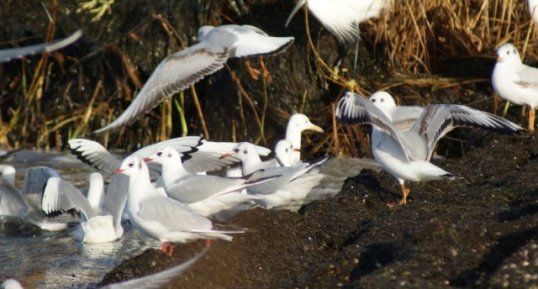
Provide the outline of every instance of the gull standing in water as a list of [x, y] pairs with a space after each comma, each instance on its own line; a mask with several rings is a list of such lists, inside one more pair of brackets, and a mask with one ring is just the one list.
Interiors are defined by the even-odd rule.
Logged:
[[220, 239], [231, 241], [233, 237], [229, 234], [241, 233], [245, 232], [241, 230], [229, 231], [220, 231], [215, 229], [211, 220], [194, 212], [187, 206], [160, 193], [151, 183], [148, 168], [144, 161], [138, 157], [128, 157], [122, 162], [121, 167], [115, 170], [115, 173], [120, 173], [129, 176], [127, 207], [128, 216], [134, 227], [149, 236], [161, 241], [161, 248], [169, 257], [173, 252], [173, 244], [170, 242], [186, 242], [192, 240], [201, 238], [210, 239]]
[[107, 126], [96, 131], [97, 134], [126, 125], [130, 124], [162, 102], [167, 97], [190, 86], [205, 77], [221, 69], [229, 58], [275, 54], [289, 47], [294, 41], [294, 37], [271, 37], [257, 27], [246, 25], [223, 25], [218, 27], [208, 26], [201, 27], [198, 32], [198, 38], [200, 42], [183, 50], [169, 56], [159, 64], [136, 97], [126, 110], [115, 120]]
[[[75, 232], [75, 240], [88, 243], [101, 243], [112, 242], [122, 237], [123, 233], [123, 229], [121, 225], [121, 218], [123, 210], [125, 206], [125, 200], [117, 196], [119, 188], [113, 187], [120, 182], [111, 181], [106, 194], [104, 192], [104, 185], [103, 176], [99, 173], [92, 173], [90, 176], [88, 192], [86, 197], [74, 186], [69, 182], [58, 177], [52, 177], [48, 181], [43, 194], [42, 207], [43, 211], [48, 214], [73, 209], [80, 211], [82, 215], [82, 219], [79, 226]], [[114, 175], [113, 178], [124, 177], [119, 175]]]
[[529, 106], [528, 121], [527, 131], [533, 132], [535, 128], [535, 108], [538, 107], [538, 69], [522, 63], [520, 56], [516, 48], [511, 43], [507, 43], [500, 46], [497, 50], [497, 62], [493, 71], [492, 78], [492, 83], [495, 90], [502, 98], [519, 105], [525, 105]]
[[[43, 230], [52, 231], [59, 231], [67, 228], [67, 224], [61, 223], [49, 222], [45, 219], [40, 209], [37, 208], [27, 200], [27, 194], [24, 194], [15, 187], [14, 182], [15, 169], [10, 166], [4, 166], [2, 173], [7, 172], [8, 178], [0, 177], [0, 216], [16, 217], [25, 222], [37, 226]], [[49, 177], [58, 176], [57, 172], [49, 168], [44, 169], [44, 167], [33, 167], [28, 170], [26, 176], [32, 175], [36, 176], [41, 174], [42, 176], [31, 178], [25, 178], [25, 186], [29, 192], [34, 192], [37, 187], [41, 190]], [[35, 180], [42, 181], [42, 183], [35, 182], [37, 181]]]
[[457, 127], [476, 127], [506, 133], [518, 133], [522, 131], [521, 127], [501, 117], [462, 105], [448, 104], [430, 105], [424, 108], [420, 116], [416, 118], [416, 109], [411, 109], [410, 119], [415, 119], [411, 125], [408, 124], [402, 128], [396, 127], [392, 120], [394, 112], [402, 113], [402, 109], [396, 105], [391, 95], [384, 91], [380, 91], [373, 94], [369, 100], [352, 92], [346, 93], [339, 101], [336, 112], [337, 119], [342, 122], [371, 124], [373, 128], [371, 138], [373, 155], [375, 159], [385, 170], [399, 180], [402, 196], [399, 205], [405, 205], [410, 190], [405, 185], [406, 180], [419, 182], [455, 178], [452, 174], [429, 162], [438, 141], [450, 131]]

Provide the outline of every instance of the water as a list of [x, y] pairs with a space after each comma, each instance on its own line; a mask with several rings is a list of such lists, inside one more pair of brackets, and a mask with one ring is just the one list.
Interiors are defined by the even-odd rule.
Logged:
[[[76, 225], [77, 218], [65, 216], [53, 219], [56, 221], [60, 220], [69, 221], [72, 225], [64, 232], [49, 232], [39, 231], [27, 225], [20, 231], [14, 229], [20, 225], [12, 220], [4, 220], [5, 229], [0, 234], [0, 281], [9, 278], [16, 278], [27, 288], [87, 288], [100, 281], [105, 274], [123, 261], [140, 253], [147, 248], [159, 246], [159, 242], [141, 235], [127, 224], [124, 226], [125, 232], [123, 238], [114, 243], [98, 244], [85, 244], [74, 241], [73, 235]], [[44, 165], [57, 169], [64, 178], [73, 182], [83, 189], [87, 181], [88, 174], [92, 169], [71, 156], [55, 153], [37, 153], [29, 151], [20, 151], [8, 162], [17, 168], [17, 187], [21, 188], [27, 167], [39, 165]]]
[[[125, 233], [121, 239], [114, 243], [98, 244], [86, 244], [75, 241], [73, 237], [77, 219], [64, 214], [60, 219], [55, 217], [54, 221], [64, 220], [72, 223], [68, 230], [61, 232], [41, 232], [28, 226], [21, 232], [6, 228], [0, 232], [0, 281], [9, 278], [16, 278], [27, 288], [92, 288], [102, 279], [104, 275], [124, 260], [139, 254], [146, 249], [159, 247], [159, 242], [142, 235], [131, 228], [128, 224], [124, 226]], [[87, 188], [87, 180], [89, 173], [94, 170], [77, 160], [73, 155], [56, 153], [38, 153], [30, 151], [21, 151], [7, 162], [17, 168], [17, 187], [22, 188], [25, 171], [30, 167], [40, 165], [48, 166], [58, 170], [62, 177], [72, 182], [80, 188]], [[362, 167], [374, 168], [375, 164], [364, 160], [350, 159], [340, 160], [332, 159], [323, 164], [320, 171], [326, 175], [321, 184], [317, 186], [309, 196], [313, 199], [330, 196], [339, 192], [343, 182], [347, 177], [356, 175]], [[15, 223], [14, 228], [21, 224]]]

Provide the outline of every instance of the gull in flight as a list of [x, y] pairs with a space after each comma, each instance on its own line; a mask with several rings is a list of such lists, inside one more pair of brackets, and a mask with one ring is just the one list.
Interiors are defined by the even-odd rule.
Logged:
[[161, 249], [169, 256], [173, 253], [174, 245], [170, 242], [185, 242], [199, 238], [214, 239], [232, 240], [231, 234], [243, 233], [243, 230], [220, 231], [215, 228], [211, 220], [196, 213], [186, 205], [168, 197], [155, 188], [151, 182], [147, 165], [141, 158], [134, 156], [126, 158], [115, 172], [129, 176], [128, 194], [127, 203], [127, 212], [130, 220], [135, 228], [147, 235], [161, 241]]
[[[82, 216], [79, 226], [75, 232], [75, 240], [88, 243], [101, 243], [112, 242], [122, 237], [123, 233], [123, 229], [121, 225], [121, 218], [126, 199], [118, 195], [119, 188], [116, 188], [114, 184], [121, 184], [112, 180], [105, 195], [104, 190], [104, 185], [103, 176], [99, 173], [91, 173], [90, 177], [87, 197], [78, 189], [69, 182], [59, 177], [52, 177], [48, 180], [43, 194], [42, 205], [43, 211], [47, 214], [66, 211], [70, 209], [75, 209], [81, 212]], [[120, 175], [114, 175], [112, 178], [125, 177]]]
[[126, 110], [113, 122], [94, 132], [99, 133], [130, 124], [162, 102], [167, 97], [190, 86], [205, 77], [221, 69], [229, 58], [233, 58], [274, 54], [282, 51], [291, 45], [294, 41], [294, 37], [271, 37], [257, 27], [246, 25], [223, 25], [218, 27], [206, 26], [201, 27], [198, 32], [198, 43], [183, 50], [170, 55], [159, 64], [136, 97]]
[[501, 97], [513, 103], [520, 105], [525, 105], [529, 106], [528, 121], [527, 131], [533, 132], [535, 128], [535, 108], [538, 107], [538, 69], [527, 65], [523, 64], [517, 49], [511, 43], [507, 43], [500, 46], [497, 50], [497, 62], [494, 68], [492, 76], [492, 83], [495, 90]]
[[[450, 104], [440, 104], [423, 107], [413, 107], [397, 106], [391, 95], [384, 91], [380, 91], [375, 93], [368, 99], [348, 91], [340, 100], [337, 107], [336, 114], [338, 120], [345, 123], [360, 123], [373, 125], [371, 143], [374, 158], [385, 170], [396, 178], [400, 185], [402, 196], [399, 205], [405, 205], [410, 189], [405, 186], [405, 180], [419, 182], [455, 178], [452, 174], [431, 163], [430, 161], [437, 142], [450, 131], [457, 127], [470, 127], [481, 128], [506, 133], [518, 133], [522, 131], [521, 127], [501, 117], [462, 105]], [[408, 120], [403, 116], [408, 112]], [[422, 111], [419, 115], [417, 111]]]
[[28, 55], [32, 55], [43, 52], [51, 52], [62, 48], [69, 45], [74, 42], [80, 38], [82, 34], [82, 30], [78, 30], [66, 38], [45, 43], [16, 48], [6, 49], [0, 50], [0, 63], [9, 61], [13, 59], [17, 59], [22, 58]]

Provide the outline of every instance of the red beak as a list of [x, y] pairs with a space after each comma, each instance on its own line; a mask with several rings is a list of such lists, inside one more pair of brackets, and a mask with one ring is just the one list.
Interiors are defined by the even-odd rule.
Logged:
[[143, 161], [146, 163], [148, 163], [152, 161], [153, 159], [149, 157], [145, 157], [144, 159], [143, 157]]
[[219, 159], [223, 159], [227, 158], [232, 157], [232, 154], [230, 153], [224, 153], [226, 154], [222, 154], [219, 158]]
[[113, 173], [115, 174], [119, 174], [123, 173], [124, 170], [120, 168], [118, 168], [114, 170]]

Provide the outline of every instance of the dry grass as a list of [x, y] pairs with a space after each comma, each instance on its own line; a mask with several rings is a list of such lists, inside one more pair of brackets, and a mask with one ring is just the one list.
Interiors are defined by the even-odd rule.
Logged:
[[[94, 136], [90, 132], [110, 122], [126, 108], [158, 62], [166, 55], [187, 46], [194, 32], [179, 29], [171, 16], [145, 15], [146, 19], [137, 19], [137, 25], [123, 32], [121, 38], [106, 42], [97, 48], [93, 47], [94, 43], [79, 43], [78, 48], [87, 52], [73, 55], [73, 50], [66, 50], [43, 56], [32, 62], [24, 61], [10, 66], [21, 68], [15, 73], [1, 72], [2, 82], [0, 130], [0, 145], [12, 147], [60, 148], [71, 137], [87, 137], [96, 139], [109, 146], [128, 148], [127, 144], [146, 144], [169, 138], [173, 130], [219, 139], [238, 141], [248, 139], [267, 145], [274, 143], [267, 124], [287, 117], [292, 110], [285, 107], [271, 107], [276, 96], [271, 95], [273, 88], [270, 79], [264, 78], [257, 81], [246, 78], [232, 69], [226, 69], [230, 84], [237, 94], [225, 97], [232, 100], [233, 111], [227, 116], [229, 123], [220, 122], [231, 129], [224, 131], [207, 120], [221, 113], [206, 110], [204, 88], [197, 86], [185, 91], [178, 100], [168, 101], [136, 123], [117, 132]], [[489, 58], [493, 63], [495, 47], [504, 42], [513, 42], [529, 59], [538, 60], [537, 32], [531, 31], [533, 27], [525, 1], [505, 0], [394, 0], [396, 4], [381, 17], [361, 26], [362, 38], [374, 45], [374, 54], [387, 72], [388, 78], [365, 77], [358, 81], [342, 73], [335, 73], [316, 50], [319, 45], [315, 37], [308, 38], [307, 47], [296, 47], [316, 59], [318, 82], [304, 85], [317, 85], [320, 91], [326, 90], [325, 83], [332, 83], [334, 99], [345, 90], [364, 91], [356, 84], [367, 82], [369, 90], [382, 89], [429, 87], [444, 89], [466, 84], [487, 83], [488, 79], [480, 78], [459, 79], [440, 75], [440, 69], [445, 61], [456, 58], [477, 57]], [[368, 155], [366, 132], [356, 127], [343, 127], [334, 122], [334, 102], [311, 103], [311, 94], [301, 90], [298, 110], [310, 115], [330, 132], [314, 141], [310, 146], [312, 153], [329, 151], [335, 154]], [[222, 21], [240, 22], [240, 16], [223, 8], [212, 11], [206, 23], [218, 24]], [[54, 21], [48, 24], [45, 39], [56, 38], [57, 14], [66, 10], [53, 0], [48, 8]], [[286, 15], [290, 4], [288, 0], [273, 0], [271, 6]], [[106, 14], [99, 26], [114, 25], [115, 17], [108, 23]], [[175, 123], [173, 115], [178, 113], [184, 117], [183, 121]], [[149, 43], [154, 38], [160, 39], [159, 43]], [[247, 1], [247, 7], [259, 1]], [[254, 65], [261, 65], [257, 59], [252, 59]], [[290, 33], [282, 27], [281, 35]], [[284, 74], [272, 74], [279, 78]], [[92, 26], [82, 28], [90, 31]], [[229, 5], [210, 2], [214, 5]], [[86, 24], [91, 23], [89, 15]], [[363, 144], [357, 148], [356, 142]]]

